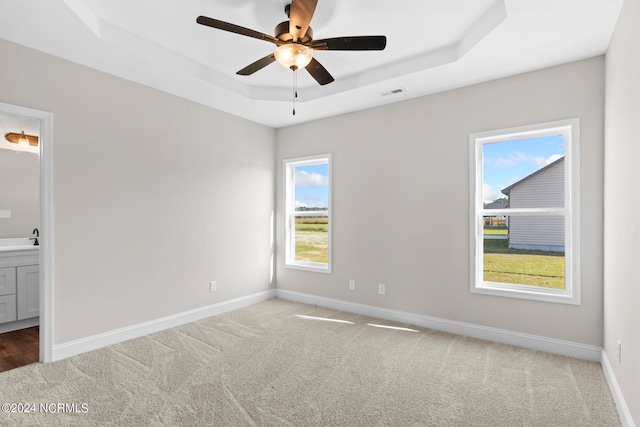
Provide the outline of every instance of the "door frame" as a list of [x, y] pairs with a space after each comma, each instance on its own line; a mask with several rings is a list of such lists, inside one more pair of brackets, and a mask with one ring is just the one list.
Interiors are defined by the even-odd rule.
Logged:
[[0, 114], [27, 117], [39, 120], [39, 182], [40, 222], [39, 226], [40, 234], [39, 263], [40, 308], [39, 329], [39, 354], [40, 362], [53, 362], [54, 353], [53, 332], [54, 328], [53, 285], [53, 193], [53, 113], [21, 106], [4, 103], [0, 102]]

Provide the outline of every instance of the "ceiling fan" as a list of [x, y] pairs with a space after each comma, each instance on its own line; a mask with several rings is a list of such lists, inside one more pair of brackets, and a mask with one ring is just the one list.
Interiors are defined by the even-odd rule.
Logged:
[[318, 0], [294, 0], [284, 8], [289, 20], [278, 24], [275, 28], [275, 37], [257, 31], [208, 17], [200, 16], [196, 20], [199, 24], [273, 43], [277, 46], [274, 52], [260, 59], [240, 70], [236, 74], [246, 76], [253, 74], [275, 61], [294, 71], [304, 67], [320, 85], [325, 85], [334, 81], [332, 76], [313, 56], [313, 50], [363, 51], [372, 50], [384, 50], [386, 43], [386, 37], [381, 35], [373, 36], [355, 36], [339, 37], [316, 40], [313, 39], [313, 31], [309, 25], [315, 11]]

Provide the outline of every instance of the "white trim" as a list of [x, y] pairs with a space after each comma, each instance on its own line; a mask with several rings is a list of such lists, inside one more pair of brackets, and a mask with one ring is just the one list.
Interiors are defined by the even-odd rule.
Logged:
[[[332, 154], [330, 153], [287, 159], [283, 159], [284, 205], [284, 247], [283, 268], [331, 274], [332, 268], [332, 230], [333, 226], [332, 213], [332, 187], [333, 183], [332, 170]], [[320, 212], [325, 213], [328, 219], [328, 261], [326, 265], [322, 263], [292, 261], [291, 248], [295, 246], [295, 234], [291, 232], [294, 226], [294, 220], [296, 216], [310, 216], [315, 211], [307, 212], [296, 212], [294, 206], [296, 201], [291, 198], [292, 191], [287, 191], [294, 185], [295, 177], [293, 171], [296, 166], [300, 166], [321, 165], [326, 163], [328, 166], [328, 197], [327, 204], [328, 209]]]
[[40, 236], [40, 275], [40, 361], [45, 363], [53, 360], [54, 332], [54, 292], [55, 288], [54, 279], [54, 208], [53, 175], [53, 114], [48, 114], [40, 119], [40, 125], [41, 140], [40, 149]]
[[54, 345], [53, 360], [59, 360], [76, 355], [111, 345], [189, 323], [206, 318], [253, 305], [276, 297], [276, 290], [269, 290], [183, 312], [157, 319], [68, 342]]
[[313, 272], [327, 274], [331, 274], [331, 270], [323, 263], [319, 263], [305, 262], [299, 261], [294, 264], [286, 264], [282, 267], [285, 269], [289, 269], [296, 270]]
[[54, 256], [53, 247], [53, 167], [53, 113], [0, 102], [0, 113], [38, 119], [40, 124], [39, 146], [40, 172], [40, 236], [39, 260], [40, 270], [40, 323], [39, 334], [40, 362], [49, 362], [53, 360], [53, 345], [54, 317], [53, 294], [54, 290], [53, 271], [54, 267], [53, 260]]
[[601, 351], [601, 360], [600, 360], [604, 373], [606, 379], [621, 420], [623, 427], [634, 427], [636, 426], [634, 422], [629, 408], [620, 389], [613, 370], [606, 353], [603, 348]]
[[[469, 134], [470, 200], [470, 293], [575, 305], [581, 305], [580, 260], [580, 173], [579, 164], [580, 118], [573, 118], [564, 120], [474, 133]], [[504, 283], [487, 282], [483, 281], [483, 231], [482, 216], [487, 214], [516, 215], [533, 214], [540, 215], [552, 215], [561, 214], [565, 219], [565, 281], [566, 289], [561, 290]], [[483, 208], [483, 172], [482, 145], [486, 143], [501, 142], [555, 134], [559, 132], [565, 135], [565, 176], [565, 199], [564, 208], [540, 208], [487, 210]]]
[[374, 317], [470, 337], [495, 342], [557, 354], [590, 361], [600, 361], [601, 355], [601, 347], [594, 346], [568, 341], [478, 325], [444, 319], [377, 307], [290, 291], [277, 289], [276, 294], [278, 298]]

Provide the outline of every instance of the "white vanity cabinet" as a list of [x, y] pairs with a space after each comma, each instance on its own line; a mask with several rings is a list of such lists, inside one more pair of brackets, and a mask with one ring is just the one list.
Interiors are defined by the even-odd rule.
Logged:
[[0, 268], [0, 323], [5, 323], [39, 316], [39, 265], [25, 266]]
[[39, 252], [37, 247], [15, 248], [4, 248], [0, 244], [0, 333], [32, 326], [39, 324], [40, 291], [39, 286]]
[[16, 278], [16, 267], [8, 267], [6, 268], [0, 268], [0, 323], [12, 322], [17, 320], [16, 291], [17, 287]]

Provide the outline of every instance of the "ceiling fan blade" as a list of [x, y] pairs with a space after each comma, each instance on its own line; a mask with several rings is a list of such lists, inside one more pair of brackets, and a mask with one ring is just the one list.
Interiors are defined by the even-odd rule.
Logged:
[[275, 56], [272, 52], [272, 54], [266, 56], [258, 60], [244, 68], [238, 71], [236, 74], [246, 76], [250, 75], [256, 72], [269, 65], [275, 61]]
[[293, 41], [296, 42], [304, 37], [307, 31], [316, 8], [317, 2], [319, 0], [292, 0], [289, 13], [289, 31], [293, 37]]
[[199, 24], [222, 30], [270, 42], [278, 45], [281, 44], [280, 40], [272, 36], [253, 30], [233, 24], [203, 16], [199, 16], [196, 21]]
[[318, 50], [338, 50], [349, 51], [380, 50], [384, 50], [386, 46], [386, 36], [355, 36], [351, 37], [340, 37], [317, 40], [314, 40], [306, 45]]
[[330, 83], [334, 81], [334, 79], [328, 71], [314, 58], [312, 58], [310, 63], [306, 67], [307, 70], [314, 79], [321, 85], [325, 85]]

